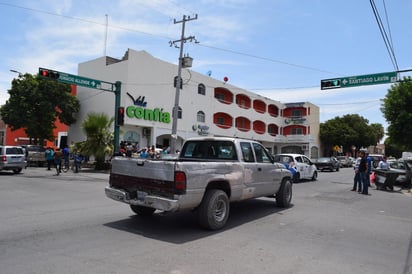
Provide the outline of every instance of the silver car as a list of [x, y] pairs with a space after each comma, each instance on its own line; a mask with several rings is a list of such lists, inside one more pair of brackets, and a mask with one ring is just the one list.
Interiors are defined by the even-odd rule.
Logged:
[[353, 166], [353, 162], [352, 161], [349, 157], [345, 156], [337, 156], [336, 158], [339, 160], [341, 168], [342, 167], [351, 167]]
[[0, 171], [3, 170], [12, 170], [15, 174], [20, 173], [23, 168], [26, 167], [26, 157], [24, 151], [22, 147], [14, 146], [0, 146]]

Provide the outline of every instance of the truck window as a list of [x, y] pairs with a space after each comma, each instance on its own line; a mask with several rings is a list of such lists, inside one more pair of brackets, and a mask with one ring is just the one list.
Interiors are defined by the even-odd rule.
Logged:
[[225, 143], [225, 142], [221, 143], [219, 143], [217, 151], [218, 151], [218, 159], [225, 159], [236, 160], [237, 158], [236, 151], [234, 146], [232, 142]]
[[211, 149], [207, 143], [203, 142], [199, 143], [198, 143], [194, 149], [192, 156], [192, 157], [197, 158], [210, 158], [211, 154], [212, 154]]
[[271, 163], [271, 159], [267, 152], [264, 148], [264, 147], [259, 144], [255, 143], [253, 143], [253, 145], [255, 152], [257, 162], [264, 163]]
[[236, 150], [233, 142], [227, 141], [194, 141], [192, 142], [187, 142], [182, 151], [182, 157], [186, 158], [207, 159], [219, 159], [226, 160], [224, 159], [232, 160], [236, 160], [237, 158]]
[[240, 144], [242, 152], [243, 160], [246, 162], [255, 162], [255, 159], [252, 150], [251, 144], [247, 142], [241, 142]]

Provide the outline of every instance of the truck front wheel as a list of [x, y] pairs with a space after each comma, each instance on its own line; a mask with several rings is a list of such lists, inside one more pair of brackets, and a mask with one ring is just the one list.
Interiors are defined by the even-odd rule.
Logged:
[[279, 207], [286, 208], [290, 207], [292, 198], [292, 184], [290, 179], [284, 179], [279, 190], [276, 194], [276, 205]]
[[199, 208], [198, 217], [199, 224], [206, 229], [215, 230], [219, 229], [225, 226], [229, 215], [230, 207], [229, 200], [227, 195], [224, 191], [217, 189], [211, 189], [206, 192], [201, 204]]
[[154, 210], [156, 209], [147, 207], [136, 205], [130, 205], [131, 210], [138, 215], [143, 216], [151, 216], [156, 211]]

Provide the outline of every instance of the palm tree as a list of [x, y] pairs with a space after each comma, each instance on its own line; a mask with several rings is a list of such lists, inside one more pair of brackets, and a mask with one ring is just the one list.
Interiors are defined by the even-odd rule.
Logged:
[[96, 162], [95, 169], [98, 170], [107, 169], [107, 165], [105, 163], [105, 155], [113, 155], [113, 133], [111, 130], [112, 125], [114, 121], [114, 118], [109, 118], [106, 114], [102, 113], [98, 114], [94, 113], [90, 113], [83, 122], [82, 125], [83, 130], [87, 137], [87, 141], [80, 142], [75, 144], [75, 150], [77, 150], [82, 154], [86, 156], [94, 156]]

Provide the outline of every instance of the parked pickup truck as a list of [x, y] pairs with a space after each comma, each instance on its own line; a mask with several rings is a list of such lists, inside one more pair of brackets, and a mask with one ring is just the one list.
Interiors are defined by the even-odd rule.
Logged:
[[282, 163], [276, 163], [266, 149], [258, 142], [243, 139], [218, 137], [189, 138], [185, 143], [178, 157], [174, 159], [146, 159], [117, 156], [112, 159], [109, 185], [105, 189], [106, 196], [114, 200], [129, 204], [132, 211], [139, 215], [146, 216], [151, 215], [157, 210], [168, 212], [172, 212], [184, 210], [196, 210], [199, 224], [206, 229], [215, 230], [224, 227], [229, 216], [230, 203], [260, 197], [271, 197], [275, 198], [277, 206], [285, 208], [291, 206], [292, 192], [292, 176]]
[[45, 153], [45, 149], [43, 146], [39, 145], [26, 145], [22, 147], [26, 150], [27, 156], [27, 164], [28, 166], [32, 166], [34, 164], [40, 167], [44, 167], [43, 166], [46, 162]]

